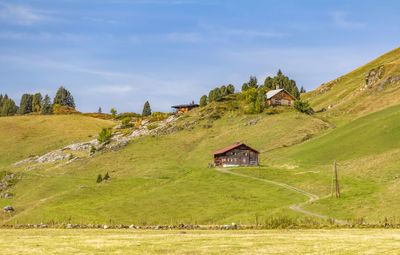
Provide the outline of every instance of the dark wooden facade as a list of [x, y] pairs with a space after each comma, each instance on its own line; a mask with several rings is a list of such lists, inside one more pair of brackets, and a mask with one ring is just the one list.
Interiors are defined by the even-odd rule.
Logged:
[[290, 93], [283, 89], [276, 89], [278, 90], [274, 90], [267, 92], [267, 104], [270, 105], [275, 106], [279, 105], [292, 106], [294, 105], [295, 97], [293, 97]]
[[214, 155], [214, 165], [217, 166], [258, 166], [259, 163], [258, 158], [259, 152], [256, 150], [242, 143], [236, 143], [236, 144], [225, 148], [215, 152]]
[[171, 107], [177, 110], [176, 111], [181, 113], [185, 113], [193, 109], [194, 108], [196, 108], [200, 106], [197, 104], [185, 104], [181, 105], [176, 105]]

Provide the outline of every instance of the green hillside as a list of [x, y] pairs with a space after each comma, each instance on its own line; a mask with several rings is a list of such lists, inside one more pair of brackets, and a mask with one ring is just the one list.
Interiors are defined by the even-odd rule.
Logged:
[[[320, 115], [330, 119], [339, 124], [350, 121], [373, 112], [375, 112], [400, 103], [400, 47], [385, 54], [365, 65], [355, 70], [332, 81], [325, 83], [315, 90], [301, 96], [310, 101], [314, 110], [326, 109], [328, 110]], [[333, 108], [328, 109], [329, 105]]]
[[[56, 168], [51, 164], [38, 165], [35, 171], [24, 171], [25, 165], [15, 169], [27, 177], [17, 184], [14, 191], [16, 195], [11, 201], [0, 200], [3, 206], [11, 202], [16, 209], [14, 215], [4, 219], [7, 222], [29, 223], [38, 221], [77, 222], [106, 223], [110, 221], [117, 223], [152, 224], [163, 224], [185, 222], [206, 224], [239, 222], [246, 223], [255, 223], [256, 216], [262, 220], [272, 216], [289, 215], [295, 219], [300, 216], [288, 209], [290, 205], [307, 199], [288, 190], [274, 186], [269, 187], [255, 181], [225, 175], [207, 167], [208, 163], [212, 161], [212, 153], [218, 149], [234, 143], [238, 140], [254, 145], [263, 152], [298, 143], [327, 128], [327, 124], [318, 119], [291, 111], [287, 111], [274, 115], [261, 114], [245, 116], [233, 113], [227, 114], [213, 122], [211, 129], [204, 127], [204, 123], [210, 123], [208, 119], [201, 120], [201, 111], [193, 111], [180, 120], [180, 124], [198, 122], [193, 129], [183, 130], [169, 135], [139, 138], [122, 150], [98, 155], [92, 158], [83, 159], [63, 167]], [[104, 175], [108, 171], [112, 181], [96, 185], [96, 178], [99, 173]], [[256, 125], [244, 126], [245, 122], [262, 117]]]
[[[224, 224], [234, 222], [245, 224], [261, 223], [278, 216], [294, 222], [307, 220], [310, 216], [288, 209], [293, 205], [307, 201], [307, 197], [280, 186], [241, 176], [229, 175], [208, 167], [214, 151], [240, 141], [260, 150], [261, 168], [235, 168], [229, 170], [290, 185], [317, 195], [321, 198], [302, 206], [307, 211], [345, 220], [374, 223], [387, 219], [393, 222], [399, 222], [400, 203], [396, 198], [399, 191], [400, 172], [397, 167], [400, 161], [400, 124], [399, 80], [394, 80], [400, 73], [399, 48], [364, 66], [303, 96], [309, 101], [315, 110], [332, 105], [332, 109], [309, 116], [284, 107], [271, 108], [260, 114], [247, 114], [235, 95], [229, 96], [225, 101], [214, 103], [187, 113], [175, 123], [175, 131], [167, 134], [144, 136], [131, 141], [125, 148], [114, 152], [98, 153], [91, 157], [79, 155], [80, 159], [64, 165], [54, 163], [23, 165], [12, 168], [12, 163], [32, 155], [40, 155], [75, 141], [87, 140], [98, 133], [101, 127], [111, 126], [113, 122], [80, 116], [32, 116], [0, 118], [0, 134], [3, 141], [0, 162], [0, 170], [10, 170], [21, 177], [11, 191], [14, 196], [9, 199], [0, 199], [0, 206], [12, 205], [16, 212], [1, 214], [3, 224], [53, 222], [127, 224], [176, 224], [180, 222], [195, 224]], [[333, 160], [337, 160], [342, 193], [342, 199], [330, 198]], [[112, 177], [109, 181], [96, 184], [97, 175], [108, 173]], [[366, 73], [370, 74], [366, 82]]]

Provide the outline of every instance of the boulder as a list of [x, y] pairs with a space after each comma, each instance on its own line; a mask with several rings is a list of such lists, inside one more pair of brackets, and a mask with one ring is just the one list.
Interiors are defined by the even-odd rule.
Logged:
[[4, 212], [10, 212], [14, 211], [14, 208], [13, 207], [9, 205], [9, 206], [4, 207], [3, 211], [4, 209]]
[[105, 229], [109, 229], [110, 227], [107, 225], [103, 225], [104, 230]]

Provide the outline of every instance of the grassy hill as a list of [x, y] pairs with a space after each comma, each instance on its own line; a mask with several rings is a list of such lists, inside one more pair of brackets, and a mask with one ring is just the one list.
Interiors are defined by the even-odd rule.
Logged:
[[[300, 216], [288, 209], [289, 205], [307, 200], [304, 196], [295, 194], [282, 188], [273, 186], [269, 187], [255, 181], [225, 175], [207, 167], [208, 163], [212, 161], [212, 153], [218, 149], [234, 143], [238, 140], [254, 145], [263, 152], [298, 143], [327, 128], [327, 124], [318, 119], [291, 111], [287, 111], [273, 115], [262, 114], [245, 116], [240, 114], [230, 113], [213, 122], [211, 128], [205, 124], [210, 125], [209, 119], [201, 119], [202, 111], [192, 111], [177, 124], [198, 123], [189, 128], [170, 135], [139, 138], [122, 150], [98, 155], [89, 159], [83, 159], [66, 166], [57, 168], [52, 164], [37, 166], [36, 170], [27, 172], [23, 167], [13, 169], [26, 177], [16, 185], [14, 192], [16, 196], [10, 201], [0, 200], [1, 206], [11, 202], [16, 209], [15, 214], [3, 219], [7, 222], [27, 223], [39, 221], [108, 223], [161, 224], [177, 223], [181, 222], [206, 224], [239, 222], [246, 223], [255, 223], [256, 217], [261, 221], [273, 216], [289, 215], [294, 219]], [[108, 171], [112, 181], [96, 185], [96, 178], [99, 173], [104, 175]], [[257, 124], [245, 126], [244, 123], [261, 117]]]
[[[207, 167], [212, 160], [212, 152], [241, 140], [260, 151], [261, 168], [237, 168], [232, 170], [291, 185], [316, 194], [322, 198], [303, 207], [309, 211], [341, 219], [356, 221], [378, 222], [387, 218], [391, 221], [399, 222], [400, 203], [396, 198], [399, 191], [400, 127], [399, 81], [395, 79], [400, 73], [399, 59], [400, 49], [396, 49], [370, 63], [303, 96], [310, 101], [315, 110], [332, 105], [332, 109], [310, 116], [283, 107], [252, 115], [244, 114], [234, 96], [223, 102], [211, 104], [204, 108], [194, 110], [185, 115], [175, 124], [181, 131], [159, 136], [155, 135], [137, 138], [122, 150], [82, 158], [67, 165], [60, 166], [55, 163], [35, 165], [33, 170], [27, 171], [25, 166], [11, 167], [12, 163], [30, 155], [35, 155], [59, 148], [71, 142], [84, 140], [97, 133], [101, 127], [110, 126], [112, 122], [80, 116], [32, 116], [0, 118], [0, 133], [3, 139], [8, 139], [1, 152], [0, 167], [9, 169], [23, 177], [12, 189], [14, 197], [10, 199], [0, 199], [0, 206], [12, 204], [15, 209], [14, 213], [0, 215], [3, 223], [27, 223], [50, 222], [130, 224], [176, 224], [180, 222], [196, 224], [222, 224], [234, 222], [246, 224], [262, 223], [275, 217], [282, 217], [290, 221], [306, 220], [305, 216], [289, 209], [290, 205], [306, 201], [306, 197], [281, 187], [238, 176], [228, 175]], [[337, 160], [342, 190], [342, 199], [330, 198], [333, 160]], [[108, 172], [111, 177], [110, 181], [96, 184], [96, 176]], [[29, 130], [27, 122], [35, 128]]]
[[321, 114], [319, 114], [339, 124], [348, 122], [357, 118], [386, 108], [400, 103], [400, 47], [385, 54], [365, 65], [355, 70], [332, 81], [325, 83], [315, 90], [302, 95], [302, 98], [309, 100], [314, 110], [318, 110], [332, 106], [332, 108]]
[[54, 115], [50, 116], [40, 115], [31, 115], [27, 116], [4, 117], [0, 118], [0, 169], [9, 167], [14, 163], [30, 156], [40, 155], [53, 150], [61, 148], [66, 145], [75, 142], [93, 139], [89, 137], [98, 133], [102, 127], [108, 127], [113, 125], [113, 122], [87, 117], [80, 115]]

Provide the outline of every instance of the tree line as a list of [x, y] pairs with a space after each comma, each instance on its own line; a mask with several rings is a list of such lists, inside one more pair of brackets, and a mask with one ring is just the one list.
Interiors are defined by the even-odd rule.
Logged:
[[41, 93], [31, 94], [26, 94], [28, 93], [22, 95], [19, 108], [15, 103], [6, 93], [4, 96], [0, 93], [0, 116], [12, 116], [18, 113], [22, 115], [27, 114], [33, 113], [42, 114], [51, 114], [59, 109], [64, 106], [69, 107], [75, 109], [75, 104], [74, 99], [71, 93], [63, 87], [60, 87], [57, 92], [52, 103], [50, 98], [47, 94], [43, 97]]
[[[249, 112], [256, 113], [262, 112], [265, 107], [265, 95], [268, 91], [276, 89], [284, 89], [291, 94], [297, 99], [299, 99], [301, 93], [305, 93], [306, 91], [303, 86], [299, 89], [295, 81], [284, 75], [280, 69], [279, 69], [276, 75], [273, 77], [268, 76], [264, 81], [263, 85], [259, 85], [256, 76], [250, 76], [249, 81], [243, 83], [241, 90], [242, 92], [241, 99], [245, 100], [250, 106]], [[235, 89], [234, 85], [230, 84], [227, 86], [223, 85], [222, 87], [211, 90], [208, 95], [203, 95], [200, 99], [200, 107], [204, 107], [209, 103], [216, 101], [220, 101], [226, 96], [235, 93]]]

